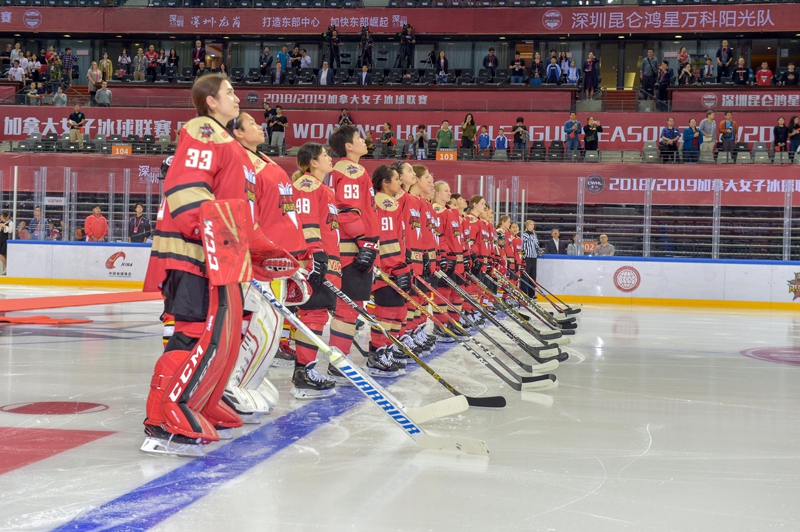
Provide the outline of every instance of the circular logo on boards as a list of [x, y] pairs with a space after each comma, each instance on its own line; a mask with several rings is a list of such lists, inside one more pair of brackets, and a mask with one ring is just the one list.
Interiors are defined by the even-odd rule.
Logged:
[[555, 30], [559, 28], [562, 24], [563, 18], [560, 12], [556, 10], [549, 10], [544, 13], [542, 21], [545, 28], [551, 30]]
[[245, 101], [249, 104], [254, 105], [258, 104], [260, 98], [258, 93], [254, 91], [250, 91], [246, 94], [245, 99]]
[[587, 191], [593, 194], [600, 193], [604, 189], [605, 183], [604, 179], [601, 175], [597, 174], [591, 174], [586, 178], [585, 183], [585, 187]]
[[615, 287], [623, 292], [632, 292], [637, 289], [640, 283], [641, 279], [639, 272], [635, 268], [628, 266], [623, 266], [614, 273], [613, 279]]
[[704, 93], [701, 98], [701, 103], [704, 108], [711, 109], [716, 107], [717, 103], [717, 96], [712, 93]]
[[41, 25], [42, 21], [42, 17], [41, 13], [37, 10], [27, 10], [23, 15], [23, 22], [27, 27], [32, 29], [37, 27]]

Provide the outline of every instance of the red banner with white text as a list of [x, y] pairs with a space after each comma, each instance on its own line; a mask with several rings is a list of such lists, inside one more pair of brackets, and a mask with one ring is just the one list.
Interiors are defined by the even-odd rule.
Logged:
[[796, 87], [730, 87], [725, 89], [695, 88], [676, 88], [670, 90], [670, 97], [673, 111], [713, 110], [720, 111], [800, 111], [800, 89]]
[[574, 7], [560, 8], [403, 9], [398, 8], [324, 9], [261, 9], [133, 8], [67, 8], [32, 6], [0, 8], [0, 32], [73, 32], [81, 28], [91, 28], [92, 34], [193, 34], [312, 35], [324, 32], [330, 23], [336, 25], [342, 34], [359, 34], [362, 26], [369, 25], [374, 34], [391, 34], [399, 32], [406, 23], [412, 24], [416, 32], [422, 34], [454, 33], [467, 35], [530, 34], [673, 34], [677, 32], [700, 33], [797, 32], [797, 7], [795, 3], [777, 4]]

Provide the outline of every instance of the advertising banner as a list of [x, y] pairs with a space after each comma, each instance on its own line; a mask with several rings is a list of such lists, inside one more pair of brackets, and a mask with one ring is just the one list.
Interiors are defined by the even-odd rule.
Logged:
[[681, 111], [714, 110], [718, 112], [763, 110], [768, 111], [800, 111], [800, 88], [796, 87], [731, 87], [725, 89], [700, 87], [682, 87], [670, 89], [670, 97], [673, 111]]

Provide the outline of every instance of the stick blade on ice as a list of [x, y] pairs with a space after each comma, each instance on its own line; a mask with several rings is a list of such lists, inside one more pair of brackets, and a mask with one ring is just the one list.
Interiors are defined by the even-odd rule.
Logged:
[[406, 415], [412, 419], [415, 423], [419, 424], [436, 419], [453, 415], [466, 411], [470, 406], [466, 396], [460, 395], [419, 407], [411, 408], [407, 408]]
[[417, 440], [417, 443], [423, 447], [428, 449], [457, 452], [482, 456], [489, 456], [489, 451], [488, 446], [485, 441], [466, 437], [447, 437], [437, 436], [427, 433]]

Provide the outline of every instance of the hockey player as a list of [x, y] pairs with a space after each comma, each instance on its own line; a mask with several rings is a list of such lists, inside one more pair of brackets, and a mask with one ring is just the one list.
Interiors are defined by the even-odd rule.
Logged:
[[[354, 126], [348, 125], [340, 128], [330, 136], [329, 143], [333, 152], [346, 155], [336, 163], [331, 174], [332, 185], [338, 211], [340, 231], [340, 258], [342, 266], [342, 291], [356, 303], [369, 300], [372, 287], [373, 267], [378, 255], [380, 225], [375, 208], [374, 191], [369, 173], [358, 162], [367, 152], [365, 141]], [[358, 313], [339, 299], [330, 328], [330, 345], [348, 354], [352, 345]], [[397, 366], [388, 356], [383, 359], [368, 357], [367, 368], [378, 367], [385, 370]], [[328, 366], [328, 373], [340, 383], [350, 382], [332, 366]]]
[[[438, 247], [438, 261], [439, 269], [456, 281], [456, 273], [463, 277], [464, 272], [463, 255], [464, 246], [461, 228], [461, 217], [456, 207], [452, 207], [448, 205], [451, 199], [450, 185], [444, 181], [437, 181], [434, 186], [435, 193], [433, 205], [434, 211], [438, 217], [439, 242]], [[439, 283], [438, 292], [452, 303], [460, 312], [447, 311], [455, 321], [460, 319], [460, 313], [463, 300], [460, 295], [444, 283]], [[453, 342], [453, 338], [442, 331], [436, 331], [445, 341]]]
[[[375, 201], [380, 224], [379, 266], [394, 282], [398, 287], [407, 292], [411, 291], [411, 275], [409, 265], [405, 262], [406, 252], [403, 240], [403, 213], [399, 203], [395, 196], [401, 193], [401, 182], [397, 171], [392, 167], [381, 165], [374, 170], [372, 179], [373, 187], [377, 191]], [[376, 279], [373, 288], [376, 317], [387, 331], [396, 335], [400, 333], [407, 311], [405, 299], [380, 279]], [[404, 373], [404, 362], [394, 357], [389, 347], [391, 343], [377, 327], [371, 330], [370, 351], [370, 361], [374, 358], [380, 362], [368, 367], [369, 374], [375, 377], [394, 377]], [[392, 360], [392, 364], [384, 364], [383, 360]]]
[[[199, 115], [182, 126], [172, 166], [164, 184], [165, 198], [160, 209], [145, 284], [145, 291], [161, 291], [165, 298], [165, 311], [175, 316], [175, 332], [156, 364], [147, 402], [143, 451], [156, 453], [202, 455], [200, 445], [220, 439], [217, 430], [242, 426], [242, 420], [221, 398], [241, 342], [242, 294], [236, 283], [251, 275], [249, 257], [253, 258], [254, 267], [261, 279], [269, 276], [263, 265], [274, 257], [283, 266], [296, 268], [296, 263], [254, 230], [253, 217], [254, 210], [255, 174], [245, 151], [221, 125], [239, 115], [238, 100], [229, 81], [221, 76], [207, 75], [197, 80], [192, 87], [192, 101]], [[235, 242], [217, 245], [214, 232], [226, 231], [223, 225], [233, 226], [240, 242], [249, 242], [250, 254], [234, 247]], [[223, 224], [211, 224], [215, 204], [207, 202], [227, 200], [229, 215]], [[228, 244], [231, 256], [217, 255]]]
[[[248, 155], [256, 171], [257, 225], [272, 242], [286, 250], [299, 261], [305, 274], [327, 268], [327, 258], [310, 252], [298, 217], [294, 187], [286, 172], [267, 156], [258, 151], [258, 146], [265, 141], [263, 130], [248, 113], [243, 113], [228, 125], [234, 136], [248, 151]], [[265, 378], [266, 372], [277, 351], [283, 319], [262, 298], [256, 298], [256, 313], [250, 321], [249, 337], [258, 340], [253, 342], [264, 349], [257, 349], [255, 354], [242, 349], [226, 393], [228, 398], [239, 400], [232, 404], [249, 406], [247, 410], [268, 413], [258, 399], [262, 399], [271, 403], [270, 410], [277, 398], [274, 388]], [[297, 398], [307, 398], [333, 395], [334, 382], [321, 375], [315, 368], [316, 359], [296, 361], [293, 373], [291, 395]], [[287, 306], [296, 305], [308, 297], [310, 289], [303, 277], [296, 277], [286, 282], [272, 282], [270, 288], [279, 300], [286, 300]], [[260, 392], [262, 397], [256, 399], [256, 405], [249, 405], [247, 400]]]
[[[483, 197], [478, 194], [470, 198], [468, 205], [468, 214], [465, 220], [466, 224], [465, 235], [467, 240], [466, 244], [469, 249], [469, 258], [465, 260], [465, 270], [479, 277], [485, 271], [488, 252], [486, 245], [486, 241], [488, 234], [485, 230], [485, 223], [481, 218], [486, 212], [486, 203]], [[478, 287], [470, 283], [464, 289], [480, 301], [480, 291]], [[474, 308], [467, 306], [466, 311], [476, 320], [480, 322], [482, 315]]]
[[509, 241], [514, 266], [510, 276], [509, 276], [514, 284], [519, 287], [520, 283], [520, 270], [525, 267], [522, 255], [522, 242], [520, 234], [519, 225], [514, 221], [510, 226], [511, 237]]
[[[341, 285], [341, 266], [339, 256], [340, 239], [337, 209], [333, 192], [324, 182], [326, 175], [332, 171], [332, 161], [323, 145], [307, 142], [298, 151], [296, 161], [299, 170], [293, 175], [298, 216], [313, 260], [314, 267], [309, 276], [312, 292], [311, 297], [298, 311], [298, 317], [320, 338], [329, 319], [329, 313], [336, 309], [336, 296], [322, 284], [327, 279], [339, 289]], [[307, 371], [308, 378], [303, 385], [294, 384], [299, 393], [293, 395], [299, 398], [312, 398], [328, 396], [335, 390], [327, 384], [332, 380]], [[295, 339], [297, 363], [306, 367], [316, 361], [317, 347], [299, 330]]]
[[[417, 183], [410, 190], [411, 194], [415, 195], [419, 198], [420, 214], [422, 227], [420, 241], [420, 246], [422, 250], [422, 270], [420, 274], [429, 284], [434, 282], [433, 270], [436, 266], [436, 260], [438, 244], [436, 237], [436, 230], [434, 226], [433, 207], [431, 203], [434, 193], [433, 178], [426, 167], [422, 165], [414, 165], [413, 169], [417, 177]], [[408, 333], [412, 333], [416, 343], [426, 347], [428, 354], [435, 342], [435, 338], [429, 338], [426, 330], [427, 318], [415, 309], [414, 318], [407, 323]], [[414, 296], [418, 303], [425, 305], [422, 297], [414, 292]], [[424, 290], [422, 285], [418, 283], [418, 288]]]

